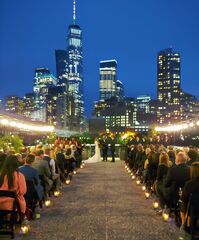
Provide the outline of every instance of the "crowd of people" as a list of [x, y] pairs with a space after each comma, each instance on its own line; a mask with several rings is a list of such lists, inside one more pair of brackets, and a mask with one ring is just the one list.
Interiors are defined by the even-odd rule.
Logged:
[[[53, 144], [39, 144], [35, 146], [28, 147], [24, 147], [18, 153], [6, 146], [0, 152], [0, 191], [4, 190], [15, 191], [19, 205], [20, 217], [23, 221], [30, 220], [35, 218], [38, 207], [43, 208], [46, 202], [50, 200], [56, 194], [60, 192], [63, 186], [71, 181], [72, 177], [83, 164], [82, 155], [84, 145], [78, 140], [74, 138], [57, 138]], [[185, 230], [189, 232], [191, 211], [191, 206], [194, 205], [194, 212], [199, 212], [199, 149], [191, 146], [190, 147], [178, 148], [171, 146], [166, 147], [159, 142], [150, 142], [141, 140], [137, 138], [130, 137], [125, 147], [125, 161], [131, 172], [135, 176], [145, 185], [146, 191], [156, 199], [158, 199], [159, 204], [158, 214], [162, 214], [167, 210], [174, 214], [176, 222], [181, 223], [181, 229]], [[109, 148], [113, 163], [115, 160], [115, 147], [116, 141], [113, 137], [108, 139], [105, 135], [100, 142], [100, 145], [102, 153], [103, 161], [107, 161], [108, 152]], [[11, 210], [13, 207], [13, 199], [6, 197], [0, 197], [0, 210]]]
[[190, 220], [191, 210], [194, 206], [194, 212], [191, 213], [199, 216], [199, 149], [193, 146], [187, 147], [177, 148], [173, 146], [169, 146], [165, 147], [160, 144], [135, 144], [132, 138], [128, 140], [127, 149], [127, 154], [126, 163], [134, 177], [137, 177], [145, 186], [144, 188], [149, 194], [154, 196], [154, 199], [158, 199], [158, 207], [157, 213], [162, 214], [166, 211], [174, 215], [176, 223], [180, 225], [180, 230], [190, 233]]
[[[0, 151], [0, 191], [10, 191], [15, 192], [18, 204], [18, 210], [21, 221], [23, 223], [36, 218], [37, 214], [37, 209], [45, 207], [46, 202], [49, 204], [50, 199], [60, 193], [63, 186], [71, 181], [73, 175], [76, 174], [77, 169], [83, 166], [82, 157], [82, 148], [80, 143], [75, 139], [56, 139], [55, 144], [47, 145], [39, 144], [35, 146], [28, 147], [24, 147], [17, 153], [12, 149], [7, 146]], [[10, 198], [5, 195], [5, 197], [0, 196], [0, 210], [13, 210], [14, 199]]]

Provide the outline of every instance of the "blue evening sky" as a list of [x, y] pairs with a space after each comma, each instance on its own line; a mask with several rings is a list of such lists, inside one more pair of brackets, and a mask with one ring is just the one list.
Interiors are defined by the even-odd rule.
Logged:
[[[156, 59], [158, 51], [171, 46], [181, 53], [182, 63], [182, 89], [199, 97], [199, 0], [81, 0], [77, 0], [77, 21], [83, 30], [84, 61], [85, 85], [85, 103], [87, 116], [91, 113], [93, 106], [93, 101], [98, 100], [99, 92], [99, 61], [107, 59], [117, 59], [118, 63], [118, 79], [124, 83], [126, 96], [136, 96], [140, 94], [149, 94], [156, 99], [157, 64]], [[33, 83], [34, 71], [35, 67], [49, 67], [51, 71], [55, 74], [55, 62], [54, 49], [66, 49], [66, 38], [68, 25], [72, 23], [72, 0], [0, 0], [0, 98], [13, 94], [22, 96], [27, 92], [31, 92]]]

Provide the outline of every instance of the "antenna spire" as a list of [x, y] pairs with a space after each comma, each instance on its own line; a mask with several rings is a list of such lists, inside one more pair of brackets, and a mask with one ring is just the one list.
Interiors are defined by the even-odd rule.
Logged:
[[73, 24], [75, 24], [76, 20], [76, 0], [73, 0]]

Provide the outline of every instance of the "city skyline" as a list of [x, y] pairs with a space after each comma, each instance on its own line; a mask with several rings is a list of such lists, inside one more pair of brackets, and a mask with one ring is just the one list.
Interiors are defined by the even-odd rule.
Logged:
[[[122, 5], [127, 14], [124, 19], [120, 18], [120, 26], [119, 30], [122, 31], [122, 35], [129, 33], [129, 38], [125, 39], [122, 47], [120, 36], [116, 42], [116, 33], [115, 24], [108, 32], [106, 29], [102, 29], [103, 22], [108, 16], [108, 12], [110, 9], [110, 0], [107, 6], [102, 19], [98, 16], [94, 17], [93, 13], [89, 12], [95, 20], [92, 25], [98, 37], [101, 36], [97, 42], [91, 40], [95, 39], [89, 28], [91, 27], [88, 18], [86, 7], [90, 3], [93, 10], [99, 7], [99, 12], [103, 5], [103, 1], [99, 4], [93, 5], [90, 0], [86, 0], [85, 5], [78, 1], [78, 16], [77, 23], [82, 27], [83, 31], [84, 42], [83, 49], [84, 53], [85, 89], [86, 115], [89, 116], [93, 108], [93, 101], [99, 100], [99, 78], [98, 69], [100, 60], [115, 58], [118, 62], [118, 79], [123, 82], [127, 96], [136, 96], [142, 94], [150, 94], [153, 99], [157, 97], [156, 87], [157, 77], [157, 66], [156, 61], [158, 52], [162, 49], [169, 47], [169, 43], [172, 43], [176, 51], [180, 52], [182, 60], [182, 87], [186, 92], [190, 92], [198, 97], [197, 81], [198, 77], [196, 73], [198, 68], [197, 55], [198, 50], [193, 43], [197, 43], [199, 36], [197, 27], [197, 21], [192, 21], [197, 19], [196, 10], [199, 4], [194, 0], [195, 9], [192, 5], [192, 17], [187, 21], [192, 23], [192, 28], [189, 41], [185, 44], [187, 36], [179, 40], [174, 31], [176, 22], [174, 22], [170, 32], [166, 26], [167, 34], [163, 33], [163, 37], [168, 34], [168, 39], [159, 43], [146, 41], [138, 53], [137, 47], [143, 45], [142, 34], [138, 35], [136, 39], [138, 46], [134, 44], [133, 40], [131, 44], [133, 29], [126, 27], [131, 25], [128, 23], [134, 20], [134, 16], [130, 17], [128, 7], [132, 10], [133, 4], [126, 0], [127, 6], [123, 3]], [[32, 46], [33, 50], [30, 51], [31, 55], [25, 52], [31, 41], [25, 42], [28, 38], [26, 35], [18, 36], [9, 50], [9, 40], [6, 44], [6, 40], [11, 34], [14, 29], [9, 29], [9, 24], [13, 23], [16, 17], [15, 13], [11, 8], [10, 20], [6, 19], [7, 10], [9, 6], [19, 7], [23, 5], [24, 9], [37, 6], [38, 2], [37, 0], [34, 6], [33, 2], [28, 4], [21, 0], [18, 5], [5, 3], [0, 3], [5, 11], [1, 14], [2, 20], [2, 33], [4, 37], [0, 42], [2, 55], [0, 61], [2, 87], [0, 91], [0, 97], [5, 98], [5, 96], [14, 94], [22, 96], [26, 93], [32, 91], [32, 87], [35, 67], [48, 67], [54, 75], [56, 75], [54, 49], [65, 49], [65, 42], [62, 37], [66, 37], [67, 29], [71, 22], [72, 16], [72, 0], [68, 1], [60, 1], [60, 4], [55, 6], [60, 10], [60, 16], [56, 20], [56, 24], [62, 25], [57, 29], [52, 28], [51, 36], [53, 41], [48, 40], [48, 44], [44, 45], [44, 38], [39, 43], [34, 41], [34, 37], [32, 40]], [[51, 20], [47, 23], [40, 20], [42, 26], [45, 25], [44, 31], [38, 27], [37, 32], [45, 35], [51, 24]], [[187, 6], [183, 0], [178, 14], [180, 17]], [[119, 10], [120, 3], [115, 7], [111, 21], [115, 20], [116, 14]], [[53, 33], [56, 29], [58, 33], [63, 30], [64, 34], [54, 34], [59, 38], [54, 40]], [[47, 5], [46, 9], [52, 10], [53, 5], [52, 1], [48, 1], [49, 5]], [[120, 27], [127, 17], [131, 20], [124, 25], [124, 29]], [[13, 59], [8, 58], [10, 55], [6, 57], [5, 52], [9, 53], [12, 49]], [[26, 26], [25, 24], [18, 28], [20, 33]], [[164, 15], [171, 2], [165, 5], [165, 12], [161, 14]], [[180, 24], [179, 29], [175, 30], [182, 35], [182, 30]], [[16, 43], [25, 36], [25, 40], [18, 44]], [[143, 22], [139, 23], [139, 17], [136, 22], [140, 24], [141, 29], [143, 26]], [[141, 10], [141, 5], [136, 2], [138, 10]], [[67, 6], [67, 13], [63, 11], [63, 6]], [[148, 12], [146, 18], [153, 18]], [[16, 22], [16, 26], [22, 19], [18, 18]], [[32, 52], [39, 49], [38, 55]], [[10, 85], [18, 83], [17, 88]], [[149, 33], [149, 29], [145, 29], [145, 34]], [[172, 4], [173, 10], [178, 5]], [[29, 20], [33, 20], [30, 12]], [[161, 32], [157, 31], [157, 35], [153, 36], [155, 38]], [[151, 27], [152, 35], [154, 30], [152, 25]], [[131, 60], [128, 62], [124, 61], [127, 58]], [[163, 27], [165, 27], [165, 20], [163, 20]], [[136, 27], [135, 34], [139, 32]], [[171, 20], [168, 17], [168, 25]], [[100, 26], [99, 20], [103, 20]], [[158, 6], [160, 9], [161, 5], [159, 2]], [[146, 11], [143, 9], [143, 16]], [[39, 10], [37, 14], [42, 14]], [[98, 26], [97, 31], [94, 26]], [[97, 50], [93, 52], [93, 47]], [[11, 84], [6, 84], [9, 80]], [[187, 26], [183, 29], [188, 30]], [[98, 51], [99, 46], [102, 50]], [[19, 60], [15, 63], [18, 56]], [[154, 22], [155, 18], [150, 20]], [[115, 48], [120, 45], [119, 49]], [[182, 18], [183, 22], [186, 19]], [[143, 72], [142, 68], [146, 69]], [[63, 18], [66, 20], [59, 20]], [[139, 46], [139, 39], [141, 42]], [[16, 50], [14, 52], [12, 47]], [[111, 35], [114, 39], [110, 38]], [[129, 66], [130, 62], [132, 66]]]

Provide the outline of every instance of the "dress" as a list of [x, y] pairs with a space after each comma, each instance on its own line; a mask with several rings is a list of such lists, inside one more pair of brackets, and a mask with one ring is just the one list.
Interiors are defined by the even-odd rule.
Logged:
[[90, 158], [84, 162], [88, 163], [96, 163], [101, 161], [101, 157], [99, 145], [99, 143], [96, 139], [95, 144], [95, 155]]
[[[25, 213], [26, 209], [26, 203], [24, 197], [24, 196], [26, 192], [26, 183], [25, 178], [23, 174], [19, 172], [19, 173], [15, 171], [14, 174], [13, 188], [11, 189], [8, 188], [8, 181], [7, 176], [4, 176], [4, 181], [1, 187], [0, 186], [0, 190], [4, 190], [8, 191], [8, 190], [16, 192], [19, 203], [21, 210], [22, 213]], [[3, 210], [12, 210], [13, 206], [13, 199], [8, 197], [1, 197], [0, 200], [0, 209]]]

